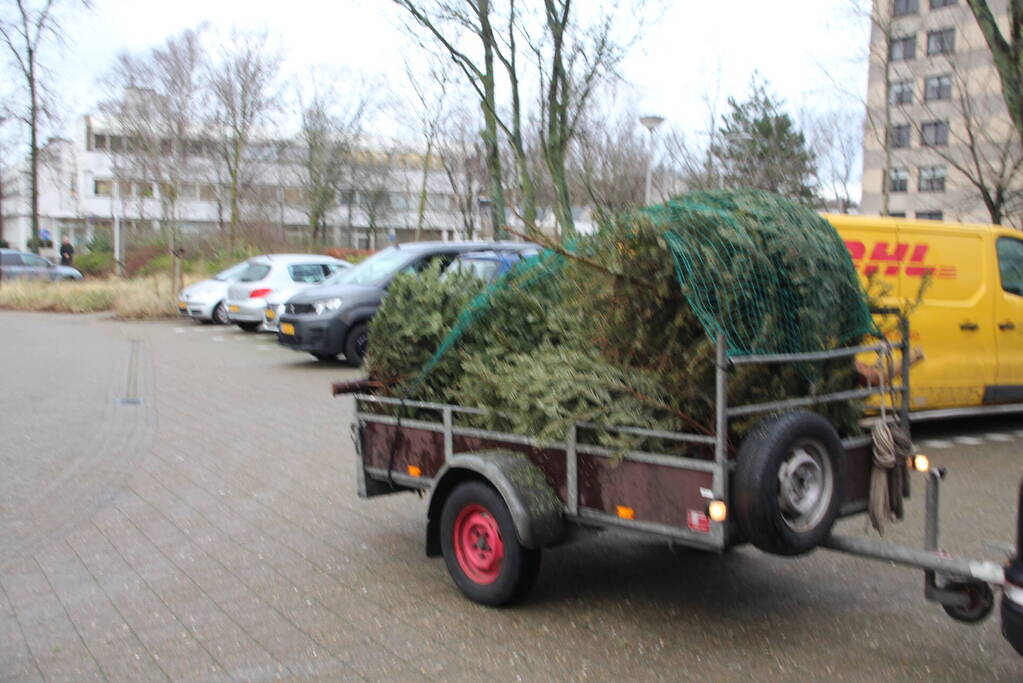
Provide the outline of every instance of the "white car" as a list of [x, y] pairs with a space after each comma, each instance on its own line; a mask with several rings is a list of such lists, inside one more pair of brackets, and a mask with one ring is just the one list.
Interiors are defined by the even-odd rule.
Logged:
[[303, 254], [271, 254], [250, 259], [236, 281], [229, 287], [227, 297], [227, 314], [230, 321], [246, 331], [254, 331], [264, 323], [267, 299], [272, 296], [284, 296], [285, 300], [296, 293], [321, 282], [341, 269], [349, 268], [351, 264], [328, 256]]
[[178, 304], [179, 312], [183, 315], [204, 323], [211, 322], [218, 324], [228, 324], [226, 297], [230, 284], [236, 280], [246, 268], [248, 262], [241, 262], [219, 273], [212, 278], [189, 286], [180, 291]]

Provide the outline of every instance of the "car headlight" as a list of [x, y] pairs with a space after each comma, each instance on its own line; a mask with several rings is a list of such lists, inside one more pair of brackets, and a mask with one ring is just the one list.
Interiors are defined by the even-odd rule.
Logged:
[[322, 315], [326, 313], [338, 310], [342, 304], [342, 300], [339, 298], [332, 298], [319, 301], [313, 303], [313, 310], [318, 315]]

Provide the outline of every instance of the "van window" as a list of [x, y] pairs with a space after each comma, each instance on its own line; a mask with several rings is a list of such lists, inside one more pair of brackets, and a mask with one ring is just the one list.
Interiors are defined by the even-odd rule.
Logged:
[[1000, 237], [997, 241], [997, 249], [1000, 273], [1003, 290], [1023, 297], [1023, 241], [1006, 237]]

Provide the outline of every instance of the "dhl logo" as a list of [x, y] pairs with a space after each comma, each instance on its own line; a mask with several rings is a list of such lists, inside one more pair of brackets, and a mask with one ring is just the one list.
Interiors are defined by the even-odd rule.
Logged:
[[888, 242], [880, 241], [874, 243], [868, 254], [868, 246], [861, 241], [844, 241], [857, 270], [867, 276], [881, 272], [886, 276], [896, 276], [901, 272], [910, 277], [922, 277], [928, 274], [937, 279], [956, 279], [957, 273], [955, 266], [942, 265], [936, 266], [926, 264], [925, 260], [929, 248], [928, 244], [914, 244], [896, 243], [893, 249]]

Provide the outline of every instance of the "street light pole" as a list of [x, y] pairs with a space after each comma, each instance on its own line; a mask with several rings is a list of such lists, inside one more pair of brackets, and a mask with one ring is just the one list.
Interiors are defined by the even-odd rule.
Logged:
[[641, 124], [650, 132], [650, 138], [647, 162], [644, 199], [645, 205], [650, 206], [652, 199], [652, 168], [654, 148], [654, 130], [664, 121], [663, 117], [655, 115], [646, 115], [639, 118]]

